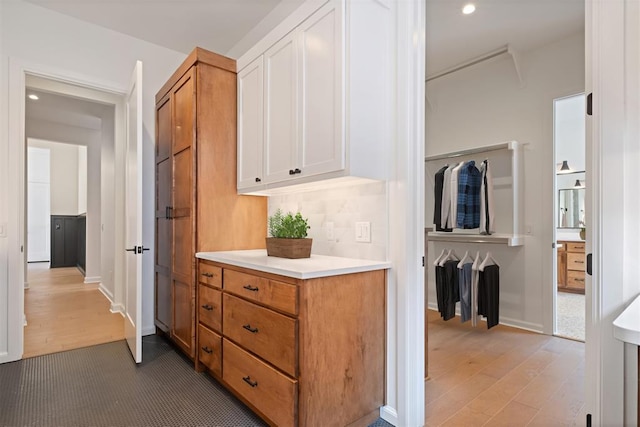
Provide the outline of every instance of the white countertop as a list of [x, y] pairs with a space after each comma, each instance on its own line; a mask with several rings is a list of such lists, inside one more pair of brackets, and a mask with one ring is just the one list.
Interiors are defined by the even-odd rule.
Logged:
[[384, 261], [376, 261], [318, 255], [312, 254], [310, 258], [296, 259], [291, 259], [267, 256], [265, 249], [252, 250], [225, 251], [213, 252], [200, 252], [195, 254], [197, 258], [218, 262], [299, 279], [307, 279], [386, 269], [391, 268], [391, 263]]
[[628, 343], [640, 346], [640, 295], [613, 321], [613, 333], [615, 338]]

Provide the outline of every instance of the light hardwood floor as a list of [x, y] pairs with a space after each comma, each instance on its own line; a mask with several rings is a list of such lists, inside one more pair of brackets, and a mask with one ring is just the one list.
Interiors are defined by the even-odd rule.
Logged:
[[105, 343], [124, 339], [124, 321], [123, 316], [109, 312], [110, 302], [98, 289], [98, 284], [83, 284], [84, 278], [77, 268], [61, 268], [49, 269], [49, 263], [30, 263], [28, 267], [28, 275], [29, 289], [25, 290], [25, 310], [27, 325], [24, 329], [24, 358], [30, 357]]
[[445, 322], [440, 317], [437, 311], [428, 310], [429, 379], [425, 382], [426, 392], [426, 426], [554, 426], [585, 425], [586, 416], [584, 402], [584, 343], [525, 331], [499, 325], [488, 331], [483, 321], [474, 329], [469, 322], [461, 325], [459, 317]]

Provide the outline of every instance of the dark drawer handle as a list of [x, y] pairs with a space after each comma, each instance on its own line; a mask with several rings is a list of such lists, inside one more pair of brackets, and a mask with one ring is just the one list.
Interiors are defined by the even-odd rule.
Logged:
[[200, 306], [204, 309], [208, 311], [212, 311], [213, 309], [213, 307], [212, 306], [208, 304], [203, 304], [205, 305]]
[[203, 346], [202, 349], [205, 353], [212, 354], [213, 350], [207, 347], [208, 346]]
[[209, 278], [211, 278], [215, 276], [215, 274], [206, 272], [201, 274], [203, 275], [202, 276]]
[[258, 385], [257, 381], [252, 381], [250, 377], [251, 376], [246, 376], [248, 377], [243, 377], [243, 381], [245, 382], [252, 387], [257, 387]]
[[575, 260], [574, 262], [582, 264], [584, 264], [584, 260]]
[[255, 182], [259, 183], [260, 181], [261, 183], [261, 179], [258, 177], [256, 177], [255, 180]]
[[250, 324], [246, 324], [248, 325], [243, 325], [243, 328], [247, 330], [252, 333], [258, 333], [258, 328], [252, 328]]
[[258, 287], [254, 287], [250, 285], [244, 285], [243, 288], [250, 291], [255, 292], [259, 291], [259, 289]]
[[577, 278], [573, 279], [579, 282], [584, 282], [585, 279]]

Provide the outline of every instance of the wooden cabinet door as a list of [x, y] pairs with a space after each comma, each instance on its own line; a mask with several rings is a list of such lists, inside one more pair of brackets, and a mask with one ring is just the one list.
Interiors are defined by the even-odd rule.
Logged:
[[155, 252], [155, 326], [165, 332], [170, 332], [172, 324], [171, 318], [172, 308], [171, 277], [172, 237], [171, 217], [172, 169], [171, 144], [172, 137], [171, 110], [170, 98], [168, 97], [159, 104], [156, 113], [156, 179], [155, 220], [156, 243]]
[[195, 69], [191, 69], [176, 85], [172, 93], [173, 115], [173, 142], [172, 149], [173, 183], [172, 198], [173, 202], [172, 215], [173, 230], [172, 241], [172, 288], [173, 296], [172, 337], [190, 356], [194, 358], [195, 328], [194, 302], [195, 298], [194, 283], [195, 266], [194, 261], [194, 239], [193, 232], [194, 222], [195, 186], [193, 169], [195, 142]]
[[301, 25], [299, 39], [299, 81], [300, 123], [298, 128], [299, 136], [298, 163], [301, 173], [297, 176], [305, 176], [340, 170], [345, 168], [345, 154], [343, 129], [342, 74], [342, 36], [341, 23], [335, 5], [329, 4], [316, 12]]
[[263, 119], [264, 115], [263, 92], [263, 57], [261, 56], [239, 72], [237, 77], [238, 105], [237, 176], [237, 188], [242, 189], [261, 185], [263, 178]]
[[264, 171], [264, 179], [265, 183], [285, 181], [296, 177], [295, 170], [301, 168], [296, 163], [297, 143], [296, 138], [297, 124], [296, 49], [295, 32], [286, 36], [264, 53], [265, 112]]

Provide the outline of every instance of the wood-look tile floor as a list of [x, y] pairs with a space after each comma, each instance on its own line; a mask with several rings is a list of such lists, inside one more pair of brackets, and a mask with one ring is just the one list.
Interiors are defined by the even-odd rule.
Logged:
[[28, 325], [24, 328], [24, 358], [30, 357], [105, 343], [124, 339], [124, 318], [119, 314], [110, 312], [110, 302], [100, 291], [97, 284], [84, 284], [84, 278], [76, 267], [49, 269], [49, 263], [30, 263], [28, 267], [28, 277], [29, 289], [25, 290], [25, 313]]
[[428, 310], [429, 379], [425, 383], [426, 392], [425, 426], [558, 426], [585, 425], [586, 415], [584, 401], [584, 343], [525, 331], [500, 325], [488, 330], [483, 321], [474, 329], [469, 321], [461, 325], [459, 317], [444, 322], [436, 311]]

